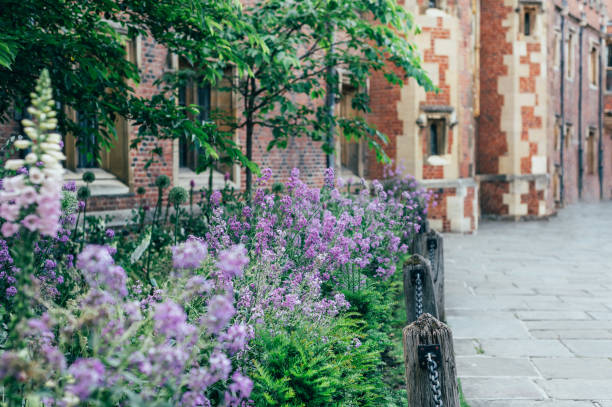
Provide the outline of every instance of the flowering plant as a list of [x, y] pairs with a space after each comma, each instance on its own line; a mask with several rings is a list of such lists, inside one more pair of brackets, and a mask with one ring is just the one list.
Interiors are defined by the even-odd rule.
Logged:
[[[32, 96], [31, 118], [23, 122], [29, 139], [16, 141], [15, 146], [26, 151], [25, 159], [8, 160], [0, 200], [0, 282], [0, 392], [6, 405], [74, 406], [79, 405], [240, 406], [274, 403], [321, 405], [396, 405], [398, 376], [390, 373], [399, 364], [391, 338], [395, 333], [400, 290], [396, 270], [424, 222], [430, 194], [418, 188], [415, 179], [395, 170], [382, 182], [360, 182], [356, 192], [327, 169], [323, 188], [313, 188], [302, 181], [296, 168], [284, 184], [271, 184], [272, 172], [264, 169], [252, 199], [240, 200], [230, 187], [202, 195], [199, 215], [192, 210], [194, 192], [170, 187], [169, 177], [157, 178], [158, 196], [151, 227], [146, 225], [147, 208], [139, 211], [137, 224], [119, 233], [106, 227], [104, 221], [91, 219], [79, 229], [79, 216], [86, 211], [86, 192], [77, 193], [75, 184], [62, 185], [61, 138], [57, 133], [49, 77], [44, 71]], [[123, 244], [129, 234], [140, 237], [132, 244]], [[165, 215], [162, 204], [165, 190], [169, 189]], [[189, 200], [189, 211], [180, 206]]]
[[175, 247], [173, 278], [152, 292], [145, 292], [138, 283], [129, 288], [129, 279], [123, 268], [115, 263], [110, 246], [88, 245], [79, 253], [75, 264], [66, 265], [81, 282], [81, 288], [72, 292], [64, 304], [59, 305], [44, 290], [45, 278], [40, 277], [36, 259], [43, 251], [44, 269], [53, 272], [59, 265], [47, 255], [55, 250], [54, 243], [63, 236], [62, 217], [73, 219], [72, 205], [64, 198], [64, 216], [62, 210], [60, 153], [59, 136], [46, 133], [55, 128], [50, 86], [47, 73], [43, 72], [33, 95], [32, 121], [24, 122], [30, 140], [19, 143], [18, 148], [32, 148], [24, 161], [15, 160], [7, 162], [7, 169], [18, 169], [18, 174], [4, 180], [0, 200], [3, 222], [2, 232], [9, 241], [1, 243], [2, 265], [12, 273], [2, 275], [2, 285], [11, 284], [5, 291], [9, 300], [3, 318], [0, 354], [0, 382], [3, 388], [3, 398], [9, 406], [24, 404], [70, 406], [86, 403], [105, 405], [176, 405], [192, 406], [213, 405], [238, 406], [247, 402], [252, 386], [251, 380], [242, 374], [233, 360], [244, 350], [252, 334], [247, 324], [231, 323], [234, 313], [233, 281], [241, 276], [246, 260], [243, 247], [217, 252], [218, 260], [208, 259], [206, 245], [195, 238]]

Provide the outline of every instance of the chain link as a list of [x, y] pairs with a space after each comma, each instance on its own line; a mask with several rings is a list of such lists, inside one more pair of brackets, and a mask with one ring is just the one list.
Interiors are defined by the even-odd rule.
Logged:
[[415, 308], [416, 320], [423, 314], [423, 283], [420, 272], [417, 272], [415, 278]]
[[431, 266], [432, 275], [434, 275], [435, 266], [434, 261], [435, 257], [435, 250], [433, 247], [433, 245], [430, 245], [429, 250], [429, 259]]
[[433, 360], [431, 352], [426, 355], [427, 359], [427, 366], [429, 375], [429, 379], [430, 385], [433, 395], [434, 402], [436, 407], [443, 407], [443, 404], [441, 390], [441, 385], [440, 383], [437, 363]]

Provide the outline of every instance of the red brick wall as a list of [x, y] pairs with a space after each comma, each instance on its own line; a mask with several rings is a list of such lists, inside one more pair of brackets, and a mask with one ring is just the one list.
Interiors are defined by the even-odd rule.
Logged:
[[[404, 124], [397, 109], [401, 96], [399, 87], [389, 84], [380, 72], [375, 72], [370, 80], [370, 90], [371, 112], [366, 119], [380, 131], [388, 136], [389, 140], [388, 144], [383, 147], [389, 157], [393, 158], [397, 158], [397, 135], [403, 134], [404, 130], [403, 128]], [[382, 178], [384, 165], [376, 161], [376, 154], [372, 151], [368, 151], [367, 156], [367, 164], [365, 173], [366, 177], [371, 179]]]
[[[499, 157], [508, 152], [508, 147], [505, 132], [501, 131], [501, 120], [502, 108], [505, 101], [503, 96], [498, 91], [498, 77], [507, 75], [508, 71], [504, 61], [504, 55], [512, 54], [512, 44], [506, 41], [508, 28], [502, 24], [508, 14], [515, 13], [513, 7], [505, 7], [503, 0], [489, 0], [481, 9], [481, 39], [480, 62], [482, 68], [480, 72], [480, 103], [481, 107], [478, 128], [476, 150], [476, 169], [478, 174], [497, 174], [499, 170]], [[496, 199], [487, 194], [495, 191], [488, 188], [480, 188], [481, 200], [487, 201]], [[483, 202], [483, 209], [489, 206]]]
[[480, 209], [482, 214], [508, 215], [509, 211], [508, 205], [503, 203], [503, 194], [509, 193], [509, 183], [505, 182], [498, 182], [484, 181], [480, 183], [479, 195], [480, 193]]

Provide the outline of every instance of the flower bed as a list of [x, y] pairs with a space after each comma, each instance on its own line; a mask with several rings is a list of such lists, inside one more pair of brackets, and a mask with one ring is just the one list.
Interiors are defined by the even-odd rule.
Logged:
[[64, 406], [91, 405], [201, 406], [224, 405], [392, 406], [405, 404], [399, 333], [403, 323], [400, 269], [413, 237], [424, 223], [429, 195], [411, 178], [392, 173], [386, 181], [344, 185], [328, 169], [324, 188], [313, 188], [302, 182], [296, 169], [285, 184], [271, 184], [272, 172], [264, 170], [251, 197], [241, 197], [229, 187], [209, 194], [173, 187], [163, 208], [169, 180], [158, 178], [159, 201], [154, 210], [143, 207], [134, 210], [134, 222], [117, 232], [104, 227], [104, 221], [86, 218], [87, 187], [75, 192], [73, 184], [61, 187], [61, 138], [54, 132], [55, 122], [48, 78], [44, 73], [36, 88], [31, 121], [23, 122], [30, 141], [17, 142], [15, 147], [32, 149], [23, 161], [8, 161], [0, 199], [1, 230], [5, 240], [0, 241], [0, 320], [0, 379], [4, 390], [0, 405]]

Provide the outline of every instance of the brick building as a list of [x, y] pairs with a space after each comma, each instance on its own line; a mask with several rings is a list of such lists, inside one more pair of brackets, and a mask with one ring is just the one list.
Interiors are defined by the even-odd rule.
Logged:
[[[470, 232], [477, 228], [480, 215], [514, 218], [548, 216], [564, 205], [583, 200], [609, 199], [612, 194], [612, 27], [608, 19], [608, 9], [612, 17], [612, 1], [588, 0], [402, 0], [401, 4], [412, 13], [422, 32], [412, 39], [420, 50], [424, 66], [440, 91], [427, 93], [413, 82], [402, 88], [388, 84], [381, 74], [372, 76], [369, 86], [372, 110], [367, 119], [390, 138], [387, 154], [435, 192], [437, 205], [429, 212], [433, 228], [447, 231]], [[127, 148], [136, 130], [129, 122], [117, 122], [118, 139], [114, 148], [102, 156], [102, 165], [88, 162], [69, 136], [65, 139], [68, 176], [78, 180], [82, 172], [93, 166], [98, 179], [93, 185], [92, 210], [129, 210], [143, 198], [135, 194], [139, 186], [146, 189], [145, 199], [153, 200], [156, 193], [153, 183], [159, 174], [167, 174], [174, 184], [187, 186], [193, 178], [198, 188], [208, 184], [208, 174], [195, 175], [193, 150], [181, 142], [147, 140], [134, 150]], [[270, 167], [279, 179], [285, 179], [292, 167], [299, 167], [305, 179], [314, 184], [321, 184], [326, 158], [318, 144], [307, 138], [291, 139], [286, 149], [265, 151], [271, 135], [261, 131], [255, 136], [253, 157], [263, 167]], [[139, 66], [142, 79], [136, 91], [140, 97], [158, 92], [152, 83], [166, 70], [175, 69], [183, 63], [149, 38], [140, 38], [126, 44], [128, 57]], [[375, 178], [382, 176], [382, 167], [361, 143], [351, 143], [338, 139], [335, 166], [343, 176]], [[202, 106], [201, 120], [208, 120], [212, 108], [240, 115], [236, 96], [200, 86], [187, 86], [179, 95], [179, 102]], [[244, 185], [244, 172], [234, 167], [221, 167], [213, 174], [215, 187], [222, 185], [225, 172], [236, 186]], [[337, 115], [354, 115], [350, 102], [354, 90], [341, 80], [341, 98], [336, 107]], [[6, 137], [20, 132], [17, 122], [0, 125], [0, 135]], [[164, 153], [154, 164], [144, 169], [154, 147], [161, 147]], [[234, 137], [244, 146], [244, 134], [239, 131]]]
[[479, 216], [491, 216], [514, 219], [549, 216], [564, 205], [583, 200], [609, 199], [612, 194], [612, 30], [608, 18], [608, 10], [612, 11], [612, 2], [584, 0], [406, 0], [403, 5], [413, 13], [423, 32], [414, 39], [422, 54], [425, 67], [441, 91], [427, 94], [414, 85], [399, 89], [386, 86], [375, 79], [372, 93], [373, 109], [372, 121], [392, 138], [388, 151], [395, 160], [407, 162], [409, 171], [438, 193], [438, 206], [431, 210], [431, 225], [438, 229], [464, 232], [476, 229]]

